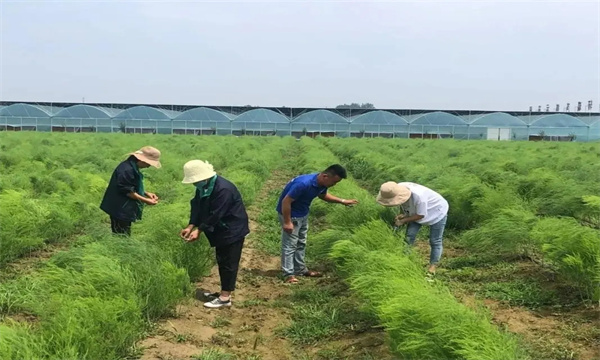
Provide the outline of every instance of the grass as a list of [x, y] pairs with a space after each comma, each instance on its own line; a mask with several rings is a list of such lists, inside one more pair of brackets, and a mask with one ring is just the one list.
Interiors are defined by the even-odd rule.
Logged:
[[195, 355], [194, 354], [191, 358], [195, 360], [236, 360], [237, 356], [233, 354], [228, 354], [218, 349], [214, 348], [209, 348], [211, 349], [204, 350], [201, 354]]
[[214, 320], [210, 322], [210, 326], [216, 329], [219, 328], [221, 328], [227, 326], [231, 324], [231, 322], [230, 320], [226, 318], [221, 316], [217, 316]]
[[279, 333], [286, 337], [296, 345], [311, 345], [319, 343], [323, 343], [336, 338], [342, 334], [359, 333], [370, 330], [377, 323], [372, 314], [360, 311], [360, 305], [357, 299], [349, 292], [347, 287], [339, 279], [335, 278], [323, 282], [307, 285], [303, 288], [297, 289], [285, 300], [285, 306], [293, 309], [291, 324], [287, 327], [279, 329]]
[[515, 306], [522, 306], [534, 309], [543, 306], [556, 304], [556, 292], [544, 289], [537, 283], [533, 281], [516, 280], [504, 282], [493, 282], [485, 283], [481, 289], [481, 293], [484, 297], [502, 301]]
[[262, 305], [266, 302], [265, 301], [261, 299], [248, 299], [237, 303], [236, 306], [236, 307], [241, 308], [246, 308], [253, 307], [257, 306]]
[[[331, 264], [352, 287], [352, 297], [336, 283], [321, 283], [325, 291], [304, 288], [276, 305], [294, 308], [292, 325], [280, 331], [300, 346], [328, 341], [342, 334], [368, 330], [378, 321], [386, 328], [393, 351], [400, 357], [495, 358], [525, 358], [513, 339], [494, 326], [486, 316], [462, 307], [449, 295], [448, 288], [460, 287], [514, 306], [541, 307], [566, 305], [569, 300], [560, 287], [550, 287], [531, 271], [518, 278], [520, 256], [544, 260], [541, 273], [551, 269], [560, 284], [576, 289], [581, 302], [588, 303], [599, 298], [600, 252], [597, 187], [600, 171], [597, 146], [576, 144], [480, 143], [352, 139], [282, 139], [278, 138], [186, 137], [113, 134], [78, 134], [0, 133], [2, 143], [0, 185], [0, 212], [0, 266], [47, 245], [75, 238], [71, 245], [28, 274], [4, 280], [0, 285], [0, 309], [4, 315], [0, 328], [0, 358], [28, 357], [33, 358], [120, 358], [129, 354], [135, 341], [155, 319], [171, 314], [177, 301], [189, 291], [190, 282], [204, 276], [215, 260], [205, 241], [185, 245], [176, 235], [189, 216], [190, 187], [180, 186], [182, 162], [194, 158], [208, 159], [219, 172], [238, 186], [247, 205], [252, 204], [272, 169], [286, 166], [289, 174], [316, 172], [338, 161], [346, 165], [352, 175], [330, 191], [339, 197], [360, 199], [360, 206], [345, 208], [317, 201], [312, 206], [308, 260]], [[390, 212], [372, 201], [380, 183], [407, 179], [435, 188], [451, 202], [448, 230], [456, 235], [467, 257], [444, 260], [448, 272], [437, 275], [441, 281], [431, 285], [423, 281], [421, 261], [414, 253], [403, 251], [402, 236], [389, 235]], [[120, 241], [109, 235], [106, 215], [97, 208], [110, 174], [125, 153], [150, 143], [163, 151], [163, 169], [145, 171], [148, 190], [153, 190], [163, 199], [157, 207], [146, 208], [142, 222], [134, 224], [132, 241]], [[261, 212], [261, 248], [272, 254], [279, 254], [279, 224], [275, 210]], [[562, 345], [542, 344], [536, 349], [554, 359], [572, 357]], [[231, 347], [240, 341], [219, 330], [212, 341]], [[270, 190], [263, 208], [274, 209], [281, 188]], [[332, 348], [318, 356], [336, 358], [345, 355]], [[410, 157], [420, 153], [420, 162], [391, 161]], [[100, 155], [86, 144], [92, 141], [104, 149]], [[35, 321], [10, 321], [28, 313]], [[253, 298], [239, 305], [250, 307], [260, 303]], [[215, 328], [226, 326], [224, 319], [215, 320]], [[564, 330], [565, 336], [578, 338], [569, 331]]]
[[[12, 236], [1, 233], [0, 262], [9, 261], [49, 241], [58, 241], [77, 232], [76, 246], [54, 254], [48, 261], [26, 275], [16, 276], [0, 285], [0, 310], [9, 317], [22, 313], [32, 314], [36, 320], [35, 326], [27, 327], [4, 321], [2, 326], [14, 330], [5, 330], [0, 338], [0, 358], [13, 358], [16, 351], [34, 358], [117, 359], [136, 351], [133, 345], [154, 320], [173, 313], [176, 303], [190, 292], [190, 280], [204, 276], [212, 266], [212, 252], [205, 240], [185, 245], [176, 235], [187, 222], [192, 188], [180, 185], [183, 161], [190, 158], [208, 159], [218, 171], [239, 186], [245, 201], [250, 204], [272, 168], [281, 160], [279, 152], [289, 140], [252, 138], [241, 140], [230, 138], [206, 138], [201, 150], [184, 138], [116, 135], [48, 134], [0, 134], [4, 141], [19, 143], [36, 143], [43, 137], [45, 141], [42, 147], [7, 147], [8, 167], [0, 176], [0, 198], [23, 208], [23, 212], [2, 213], [3, 223], [2, 231], [10, 231]], [[108, 178], [125, 153], [147, 144], [148, 141], [163, 151], [163, 169], [145, 171], [146, 188], [157, 193], [162, 200], [156, 207], [146, 207], [142, 221], [133, 225], [133, 238], [121, 239], [110, 235], [106, 216], [98, 208]], [[106, 150], [101, 155], [91, 152], [85, 144], [92, 139]], [[179, 334], [175, 341], [187, 342], [186, 334]], [[35, 178], [24, 176], [36, 167]], [[255, 161], [266, 148], [268, 154]], [[34, 221], [20, 219], [23, 214]], [[22, 166], [30, 164], [28, 171]], [[27, 351], [20, 349], [25, 343]]]

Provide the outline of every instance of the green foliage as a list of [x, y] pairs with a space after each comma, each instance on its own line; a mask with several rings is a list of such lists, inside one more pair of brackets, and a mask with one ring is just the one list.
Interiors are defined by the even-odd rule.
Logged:
[[583, 297], [596, 301], [600, 301], [600, 233], [596, 230], [579, 225], [574, 219], [566, 219], [548, 218], [539, 221], [531, 232], [531, 237], [536, 241], [543, 244], [542, 249], [544, 254], [558, 269], [559, 273], [574, 283], [580, 290]]
[[[509, 256], [545, 252], [557, 247], [556, 242], [568, 242], [571, 236], [565, 231], [561, 232], [561, 240], [551, 236], [531, 236], [530, 231], [542, 217], [569, 217], [580, 221], [567, 226], [575, 233], [593, 234], [587, 230], [600, 229], [600, 202], [597, 189], [600, 178], [600, 164], [597, 146], [572, 143], [506, 143], [447, 141], [438, 142], [397, 139], [346, 139], [328, 138], [319, 140], [346, 163], [352, 175], [359, 179], [374, 193], [384, 181], [408, 181], [422, 184], [435, 190], [447, 199], [450, 205], [447, 229], [460, 231], [459, 240], [474, 256], [487, 258], [491, 255]], [[589, 246], [577, 241], [568, 250], [569, 256], [554, 261], [563, 265], [558, 268], [561, 273], [571, 272], [565, 279], [591, 290], [589, 285], [598, 279], [598, 273], [593, 262]], [[597, 298], [596, 290], [583, 291], [585, 298]], [[574, 271], [585, 265], [589, 271]]]
[[218, 349], [214, 348], [210, 348], [206, 350], [205, 350], [200, 354], [192, 356], [191, 359], [198, 360], [235, 360], [236, 356], [232, 354], [229, 354], [225, 353]]
[[485, 222], [478, 228], [464, 232], [461, 237], [461, 243], [474, 252], [483, 254], [485, 253], [503, 256], [526, 253], [535, 250], [535, 245], [530, 237], [530, 232], [537, 222], [535, 215], [523, 209], [501, 209], [496, 217]]
[[327, 342], [346, 331], [361, 332], [369, 329], [376, 324], [376, 318], [368, 312], [361, 311], [358, 299], [349, 295], [347, 287], [340, 284], [338, 279], [332, 279], [330, 283], [296, 289], [289, 299], [289, 306], [293, 309], [292, 318], [292, 324], [280, 330], [280, 333], [288, 338], [295, 344], [309, 345], [321, 342]]
[[587, 195], [589, 196], [583, 196], [582, 199], [585, 207], [585, 211], [583, 213], [579, 214], [578, 218], [580, 218], [588, 223], [597, 229], [600, 229], [600, 196]]
[[[348, 276], [352, 288], [373, 307], [380, 320], [389, 333], [393, 351], [402, 358], [435, 359], [443, 358], [448, 359], [520, 359], [525, 357], [518, 348], [514, 338], [498, 331], [483, 314], [476, 313], [458, 302], [443, 286], [432, 286], [427, 283], [419, 262], [404, 255], [402, 251], [394, 250], [395, 237], [390, 232], [386, 233], [381, 222], [373, 222], [361, 227], [350, 239], [336, 243], [333, 247], [331, 255]], [[370, 238], [377, 239], [377, 243], [366, 240]]]
[[531, 308], [536, 308], [540, 306], [554, 304], [557, 294], [553, 291], [544, 290], [540, 285], [535, 282], [518, 280], [503, 282], [489, 282], [484, 284], [482, 292], [485, 297], [507, 302], [509, 304], [515, 306], [525, 306]]
[[[0, 135], [6, 150], [0, 160], [8, 167], [0, 176], [0, 193], [2, 225], [0, 229], [0, 264], [10, 261], [47, 243], [74, 237], [73, 247], [58, 253], [36, 270], [0, 285], [0, 310], [10, 318], [30, 313], [36, 319], [35, 326], [26, 327], [10, 322], [0, 323], [0, 358], [120, 359], [126, 355], [150, 322], [171, 313], [179, 300], [190, 293], [190, 279], [197, 279], [208, 273], [213, 264], [213, 251], [204, 238], [192, 244], [185, 243], [178, 236], [180, 229], [188, 224], [189, 201], [193, 196], [193, 187], [181, 184], [183, 163], [194, 158], [207, 160], [214, 165], [216, 171], [238, 185], [245, 203], [251, 203], [270, 172], [281, 160], [281, 153], [292, 139], [276, 139], [217, 137], [203, 138], [201, 143], [186, 137], [104, 134], [66, 134], [16, 133]], [[145, 207], [143, 220], [133, 225], [132, 237], [124, 238], [110, 235], [107, 216], [98, 208], [108, 181], [115, 167], [130, 151], [149, 144], [161, 149], [163, 166], [159, 169], [144, 169], [147, 191], [155, 192], [162, 199], [157, 206]], [[102, 152], [88, 145], [90, 141], [102, 146]]]
[[29, 197], [26, 193], [13, 190], [7, 190], [0, 194], [0, 217], [2, 220], [2, 226], [0, 226], [0, 265], [21, 255], [43, 244], [44, 240], [42, 236], [42, 225], [49, 219], [50, 212], [43, 202]]
[[[375, 204], [374, 197], [359, 189], [351, 178], [343, 181], [330, 191], [345, 197], [349, 193], [362, 200], [361, 206], [354, 208], [356, 214], [343, 213], [349, 209], [331, 206], [324, 214], [330, 229], [312, 240], [324, 243], [316, 246], [321, 250], [330, 248], [330, 256], [335, 261], [337, 268], [347, 279], [368, 308], [375, 313], [388, 332], [392, 348], [395, 354], [402, 358], [413, 359], [526, 359], [513, 337], [500, 331], [491, 324], [489, 318], [462, 305], [441, 285], [432, 286], [426, 281], [420, 260], [405, 244], [402, 234], [395, 234], [386, 222], [376, 218], [389, 219], [387, 211], [380, 211]], [[469, 198], [462, 211], [468, 218], [465, 227], [478, 218], [472, 215], [477, 199], [486, 196], [486, 185], [479, 185], [478, 192], [455, 181], [454, 186], [465, 194], [480, 193], [475, 199]], [[318, 158], [304, 158], [304, 168], [315, 168], [323, 165], [323, 159], [333, 163], [337, 160], [324, 153]], [[327, 322], [332, 314], [321, 314], [317, 317], [322, 329], [332, 328]], [[305, 139], [305, 151], [314, 152], [314, 145]], [[381, 164], [390, 162], [386, 159]], [[312, 309], [313, 314], [318, 309]]]
[[34, 359], [39, 356], [41, 351], [37, 339], [32, 336], [28, 329], [11, 321], [10, 326], [0, 324], [0, 358], [10, 360]]

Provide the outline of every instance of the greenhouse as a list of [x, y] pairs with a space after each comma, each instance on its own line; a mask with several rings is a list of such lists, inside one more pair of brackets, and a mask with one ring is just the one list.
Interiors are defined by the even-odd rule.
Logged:
[[119, 129], [124, 127], [128, 133], [156, 133], [171, 134], [173, 128], [172, 119], [180, 113], [148, 106], [136, 106], [120, 111], [113, 119], [113, 127], [116, 120], [119, 124]]
[[0, 128], [8, 130], [36, 130], [39, 125], [42, 131], [48, 131], [50, 127], [50, 119], [52, 112], [52, 107], [36, 105], [19, 103], [6, 106], [0, 109]]
[[243, 113], [234, 118], [231, 125], [232, 133], [236, 135], [289, 135], [289, 131], [290, 123], [287, 117], [274, 111], [266, 109], [254, 109]]
[[198, 107], [183, 112], [173, 118], [173, 132], [181, 134], [231, 134], [231, 120], [236, 117], [231, 114], [205, 107]]
[[291, 127], [293, 134], [299, 133], [324, 134], [340, 134], [337, 136], [347, 136], [349, 124], [348, 120], [340, 115], [328, 110], [313, 110], [311, 111], [305, 112], [293, 119]]
[[422, 138], [437, 139], [444, 138], [493, 140], [600, 141], [600, 113], [583, 112], [569, 113], [469, 111], [388, 110], [363, 109], [352, 112], [343, 109], [287, 108], [254, 108], [245, 106], [217, 107], [213, 106], [94, 104], [60, 103], [32, 103], [0, 102], [0, 130], [16, 131], [93, 132], [159, 133], [163, 134], [222, 135], [246, 135], [313, 136]]
[[84, 132], [92, 132], [96, 131], [103, 132], [112, 132], [112, 118], [118, 114], [120, 110], [80, 104], [60, 109], [52, 115], [50, 121], [51, 131]]
[[464, 120], [457, 116], [446, 112], [437, 111], [407, 117], [410, 123], [409, 130], [409, 138], [452, 138], [457, 133], [466, 132], [467, 124]]
[[372, 111], [362, 115], [360, 115], [351, 120], [351, 136], [355, 137], [366, 136], [368, 137], [377, 134], [377, 136], [392, 137], [398, 134], [408, 134], [409, 124], [405, 119], [391, 112], [377, 110], [379, 111]]

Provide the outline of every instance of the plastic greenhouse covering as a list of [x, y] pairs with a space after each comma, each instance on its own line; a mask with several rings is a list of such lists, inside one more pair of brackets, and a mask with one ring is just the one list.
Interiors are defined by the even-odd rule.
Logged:
[[118, 115], [121, 111], [121, 109], [113, 109], [94, 106], [80, 104], [64, 108], [54, 114], [53, 117], [58, 118], [72, 118], [95, 119], [95, 118], [102, 119], [109, 119], [113, 117]]
[[347, 131], [349, 127], [349, 122], [343, 117], [329, 110], [314, 110], [302, 114], [293, 119], [292, 126], [292, 131], [324, 132]]
[[[399, 116], [394, 112], [382, 110], [373, 110], [357, 116], [347, 118], [327, 109], [306, 110], [291, 121], [289, 117], [271, 109], [255, 108], [236, 115], [207, 107], [197, 107], [184, 111], [174, 111], [148, 105], [137, 105], [123, 110], [122, 105], [56, 104], [15, 103], [0, 106], [0, 130], [78, 131], [107, 132], [136, 132], [199, 134], [310, 135], [343, 136], [430, 137], [452, 137], [460, 139], [486, 139], [495, 131], [509, 129], [511, 140], [525, 140], [551, 136], [567, 142], [571, 138], [579, 141], [600, 140], [600, 113], [527, 113], [446, 111], [435, 111], [427, 112], [420, 110], [412, 114], [410, 110], [396, 110], [408, 115]], [[292, 108], [291, 114], [300, 113]], [[287, 108], [281, 111], [288, 113], [291, 109]]]
[[505, 113], [499, 112], [494, 113], [486, 114], [477, 117], [469, 124], [474, 125], [497, 126], [499, 127], [506, 126], [526, 126], [526, 123], [514, 116]]
[[175, 120], [200, 121], [227, 122], [229, 122], [235, 117], [230, 114], [226, 114], [220, 111], [204, 107], [200, 107], [198, 108], [194, 108], [183, 112], [172, 119]]
[[273, 132], [284, 129], [289, 131], [289, 121], [287, 117], [271, 110], [263, 109], [253, 109], [239, 115], [233, 120], [232, 127], [235, 130], [250, 130], [262, 132]]
[[126, 119], [147, 120], [171, 120], [174, 115], [179, 114], [174, 112], [147, 106], [135, 106], [122, 111], [113, 118], [117, 119], [121, 119], [126, 120]]
[[391, 134], [407, 132], [409, 127], [407, 121], [403, 118], [397, 115], [387, 111], [379, 111], [372, 111], [362, 115], [360, 115], [353, 119], [350, 126], [350, 130], [353, 134], [362, 132], [369, 133], [386, 133]]
[[410, 116], [413, 118], [409, 122], [413, 125], [434, 125], [438, 126], [451, 125], [466, 125], [466, 122], [461, 119], [457, 116], [448, 113], [442, 112], [431, 112], [433, 113], [428, 113]]
[[26, 104], [14, 104], [0, 109], [0, 116], [21, 117], [29, 117], [33, 118], [37, 117], [42, 118], [49, 117], [52, 115], [52, 111], [50, 107], [46, 107], [42, 106]]
[[352, 120], [352, 124], [363, 124], [386, 125], [407, 125], [408, 123], [405, 119], [397, 115], [387, 111], [377, 110], [379, 111], [372, 111], [362, 115], [357, 116]]
[[572, 116], [564, 114], [554, 114], [552, 115], [544, 116], [532, 122], [530, 126], [543, 127], [587, 127], [587, 124], [576, 118]]

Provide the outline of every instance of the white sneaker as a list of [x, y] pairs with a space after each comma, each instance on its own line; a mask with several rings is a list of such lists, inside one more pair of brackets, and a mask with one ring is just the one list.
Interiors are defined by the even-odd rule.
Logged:
[[232, 304], [231, 299], [227, 300], [228, 301], [223, 301], [218, 297], [211, 301], [204, 303], [204, 307], [211, 308], [230, 307]]

